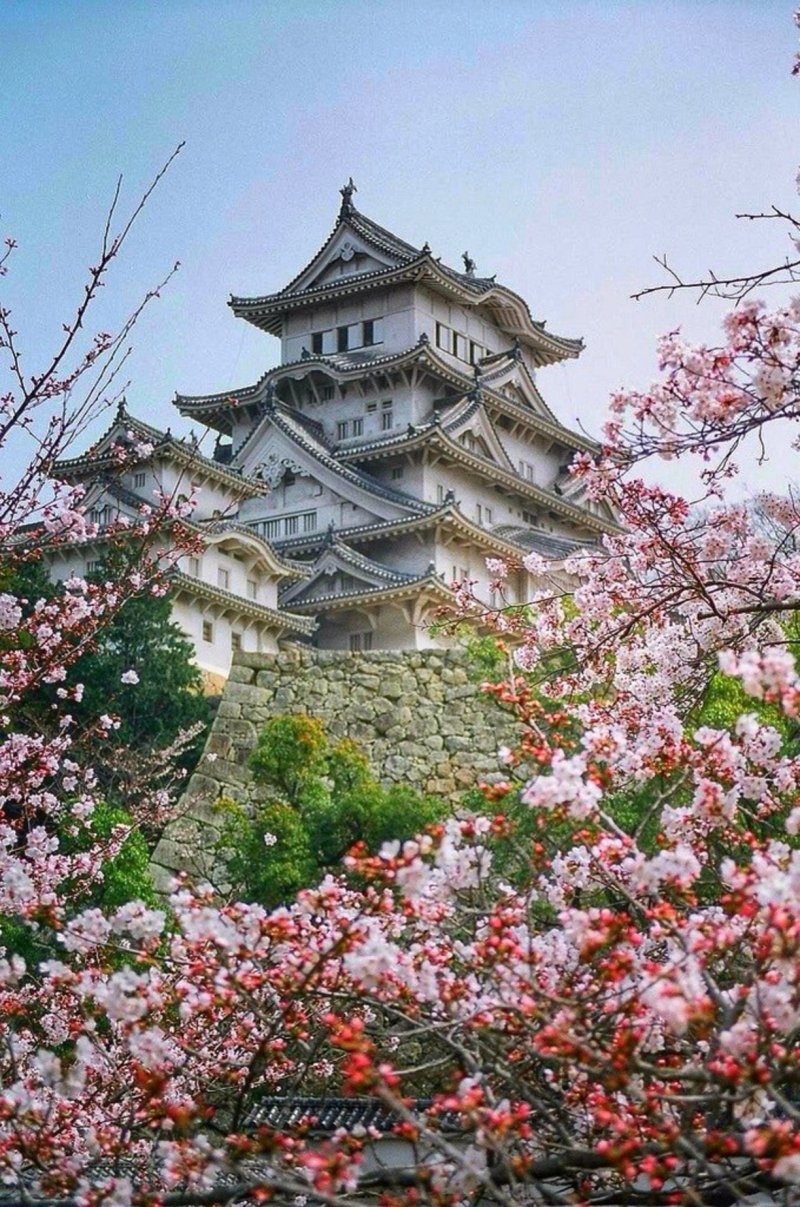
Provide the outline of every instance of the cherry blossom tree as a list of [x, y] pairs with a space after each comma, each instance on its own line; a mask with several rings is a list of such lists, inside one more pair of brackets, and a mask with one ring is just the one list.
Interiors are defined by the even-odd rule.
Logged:
[[[106, 912], [86, 903], [87, 888], [101, 872], [102, 849], [65, 853], [50, 820], [92, 816], [93, 774], [72, 757], [68, 699], [59, 733], [47, 740], [13, 730], [14, 708], [38, 677], [59, 681], [61, 668], [128, 587], [70, 583], [51, 610], [3, 596], [2, 686], [8, 719], [0, 750], [0, 912], [46, 945], [48, 956], [27, 964], [17, 943], [0, 960], [0, 1184], [8, 1202], [66, 1207], [274, 1202], [454, 1206], [462, 1203], [735, 1204], [761, 1192], [773, 1202], [800, 1202], [800, 761], [792, 729], [800, 709], [800, 681], [793, 657], [800, 592], [796, 504], [774, 493], [751, 506], [725, 500], [737, 459], [767, 429], [797, 443], [800, 303], [766, 306], [746, 298], [726, 320], [718, 347], [694, 347], [673, 333], [661, 345], [661, 378], [650, 390], [615, 397], [599, 454], [574, 464], [589, 493], [612, 501], [622, 524], [603, 550], [572, 558], [570, 593], [550, 585], [545, 564], [526, 559], [543, 588], [530, 605], [487, 614], [515, 653], [508, 679], [492, 688], [526, 723], [521, 744], [498, 752], [507, 779], [485, 790], [486, 808], [433, 827], [413, 841], [350, 851], [344, 870], [280, 909], [216, 901], [210, 888], [179, 881], [161, 908], [133, 901]], [[374, 1135], [354, 1127], [320, 1140], [309, 1116], [292, 1126], [248, 1123], [253, 1104], [275, 1095], [368, 1095], [385, 1105], [408, 1152], [403, 1166], [384, 1168], [367, 1159]], [[635, 477], [639, 463], [697, 458], [704, 495], [696, 504]], [[746, 700], [729, 725], [698, 721], [711, 682], [722, 676]], [[43, 521], [58, 530], [86, 524], [77, 500], [46, 505]]]

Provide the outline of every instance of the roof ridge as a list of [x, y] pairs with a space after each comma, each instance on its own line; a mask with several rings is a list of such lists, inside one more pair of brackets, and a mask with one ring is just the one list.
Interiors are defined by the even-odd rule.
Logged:
[[[394, 488], [385, 486], [371, 475], [363, 471], [341, 463], [296, 420], [296, 416], [280, 405], [276, 405], [271, 414], [273, 421], [291, 437], [299, 437], [301, 445], [304, 444], [309, 452], [335, 473], [372, 494], [389, 499], [417, 513], [428, 511], [432, 505], [428, 504]], [[293, 424], [302, 429], [298, 434], [291, 429]]]

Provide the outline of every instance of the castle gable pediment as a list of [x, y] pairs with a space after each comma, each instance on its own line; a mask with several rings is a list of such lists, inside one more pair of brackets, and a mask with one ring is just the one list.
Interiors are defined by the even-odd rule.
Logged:
[[295, 294], [335, 282], [342, 278], [398, 268], [406, 259], [393, 253], [389, 249], [379, 246], [354, 229], [350, 223], [343, 219], [338, 225], [326, 244], [282, 292]]
[[286, 409], [275, 407], [266, 413], [251, 432], [234, 461], [242, 472], [273, 489], [283, 481], [287, 473], [296, 477], [307, 477], [377, 520], [397, 519], [429, 510], [429, 506], [384, 485], [365, 472], [340, 463], [301, 418]]
[[460, 444], [469, 451], [497, 464], [502, 469], [513, 472], [513, 465], [493, 425], [482, 404], [474, 402], [465, 409], [458, 407], [449, 422], [444, 422], [443, 427], [448, 437]]
[[334, 596], [358, 595], [397, 586], [411, 580], [414, 576], [394, 570], [368, 558], [338, 540], [332, 540], [318, 555], [308, 579], [288, 588], [281, 600], [285, 603], [304, 604], [314, 600]]

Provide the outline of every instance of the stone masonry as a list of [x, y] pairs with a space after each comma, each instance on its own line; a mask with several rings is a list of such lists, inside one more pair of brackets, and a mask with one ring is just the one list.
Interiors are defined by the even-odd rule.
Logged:
[[272, 716], [304, 712], [320, 717], [330, 738], [348, 737], [357, 740], [384, 784], [401, 782], [456, 802], [462, 792], [481, 780], [502, 778], [496, 752], [501, 744], [510, 744], [518, 728], [513, 718], [473, 679], [467, 653], [461, 649], [357, 653], [297, 649], [276, 655], [237, 653], [205, 749], [181, 803], [180, 816], [170, 824], [153, 854], [153, 870], [157, 886], [163, 889], [176, 870], [214, 879], [211, 857], [221, 821], [213, 803], [224, 795], [247, 803], [257, 790], [247, 765], [261, 727]]

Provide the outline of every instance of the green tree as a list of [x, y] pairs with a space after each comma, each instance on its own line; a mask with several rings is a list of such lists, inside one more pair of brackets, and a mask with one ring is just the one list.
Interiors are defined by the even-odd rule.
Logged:
[[375, 851], [383, 842], [410, 838], [441, 818], [447, 809], [445, 803], [402, 786], [383, 788], [375, 777], [361, 749], [349, 739], [332, 745], [318, 719], [305, 715], [274, 717], [264, 729], [249, 763], [265, 797], [252, 812], [228, 798], [220, 802], [224, 821], [218, 852], [235, 895], [270, 907], [289, 900], [300, 888], [316, 884], [329, 871], [339, 869], [343, 856], [358, 842]]
[[[160, 597], [144, 592], [129, 599], [99, 635], [94, 646], [78, 657], [69, 669], [66, 684], [84, 684], [83, 700], [70, 704], [70, 711], [79, 724], [105, 713], [117, 715], [120, 725], [106, 740], [136, 752], [148, 752], [170, 745], [180, 733], [200, 723], [204, 728], [180, 757], [185, 767], [192, 767], [198, 758], [215, 703], [204, 694], [202, 675], [193, 658], [193, 646], [171, 617], [171, 601], [168, 594]], [[50, 580], [41, 562], [35, 560], [16, 566], [13, 575], [0, 569], [0, 588], [30, 602], [53, 596], [60, 588]], [[54, 714], [55, 688], [46, 685], [26, 699], [26, 715], [16, 720], [27, 728], [48, 728], [48, 719]], [[117, 550], [89, 577], [100, 583], [119, 577], [126, 555]], [[123, 676], [133, 672], [139, 682], [123, 683]]]
[[[205, 727], [210, 722], [212, 705], [204, 694], [201, 672], [192, 659], [193, 648], [171, 616], [170, 598], [143, 594], [129, 599], [102, 634], [97, 646], [77, 660], [69, 679], [84, 683], [84, 695], [76, 716], [94, 717], [104, 712], [117, 714], [120, 724], [115, 737], [119, 743], [134, 749], [154, 749], [170, 744], [180, 732], [200, 722]], [[202, 733], [187, 753], [186, 759], [194, 764], [204, 737]], [[123, 677], [132, 672], [139, 678], [137, 683], [124, 683]]]

